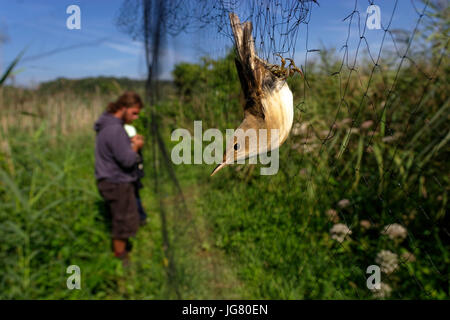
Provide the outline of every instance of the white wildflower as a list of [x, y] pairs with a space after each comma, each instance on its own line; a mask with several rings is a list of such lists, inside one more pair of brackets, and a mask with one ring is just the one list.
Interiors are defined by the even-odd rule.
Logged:
[[336, 210], [332, 209], [330, 209], [326, 211], [326, 214], [327, 216], [332, 222], [337, 223], [339, 221], [339, 217]]
[[382, 234], [387, 235], [390, 239], [402, 241], [403, 240], [407, 237], [407, 230], [402, 225], [395, 223], [394, 224], [386, 225], [383, 229]]
[[350, 205], [350, 201], [347, 199], [343, 199], [339, 201], [337, 205], [341, 208], [341, 209], [346, 207]]
[[389, 274], [393, 272], [397, 269], [398, 265], [398, 255], [388, 250], [381, 250], [377, 255], [375, 262], [380, 266], [381, 271], [385, 273], [385, 274]]
[[365, 229], [368, 229], [372, 226], [371, 225], [370, 221], [366, 220], [361, 220], [360, 222], [360, 226]]
[[380, 299], [388, 298], [390, 295], [392, 291], [392, 289], [388, 284], [381, 282], [380, 285], [380, 289], [371, 289], [372, 292], [374, 297]]
[[345, 224], [339, 223], [340, 224], [336, 224], [330, 229], [331, 238], [338, 241], [338, 242], [342, 243], [347, 235], [351, 235], [353, 233], [352, 232]]

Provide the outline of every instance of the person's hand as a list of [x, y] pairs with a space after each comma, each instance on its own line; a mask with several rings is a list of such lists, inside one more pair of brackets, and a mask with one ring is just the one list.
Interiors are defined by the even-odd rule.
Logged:
[[137, 152], [143, 147], [144, 143], [144, 137], [141, 135], [138, 134], [131, 138], [132, 146], [133, 150], [136, 152]]

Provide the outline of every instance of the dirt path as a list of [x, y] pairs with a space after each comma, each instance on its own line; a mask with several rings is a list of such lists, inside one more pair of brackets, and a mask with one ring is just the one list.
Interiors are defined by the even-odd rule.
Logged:
[[[220, 249], [216, 247], [212, 229], [206, 218], [206, 213], [201, 211], [198, 201], [202, 191], [195, 185], [183, 187], [185, 201], [189, 211], [180, 210], [180, 198], [170, 194], [162, 200], [165, 217], [161, 216], [159, 201], [148, 187], [144, 188], [141, 197], [149, 217], [149, 223], [140, 229], [134, 243], [131, 259], [132, 263], [128, 269], [123, 271], [123, 276], [118, 285], [119, 291], [108, 297], [114, 299], [243, 299], [248, 298], [244, 285], [239, 281], [234, 268]], [[163, 218], [165, 222], [170, 249], [165, 244], [163, 230]]]
[[227, 259], [223, 251], [216, 247], [214, 237], [213, 231], [205, 214], [198, 205], [198, 200], [203, 191], [197, 186], [189, 186], [183, 188], [184, 196], [188, 210], [187, 212], [177, 212], [176, 205], [180, 203], [180, 199], [176, 197], [170, 197], [165, 199], [164, 203], [176, 213], [176, 217], [172, 217], [176, 223], [171, 226], [182, 234], [172, 236], [172, 247], [176, 247], [174, 259], [178, 269], [176, 273], [190, 275], [193, 281], [188, 281], [192, 287], [184, 290], [181, 298], [192, 299], [236, 299], [246, 297], [244, 285], [238, 279], [235, 271]]

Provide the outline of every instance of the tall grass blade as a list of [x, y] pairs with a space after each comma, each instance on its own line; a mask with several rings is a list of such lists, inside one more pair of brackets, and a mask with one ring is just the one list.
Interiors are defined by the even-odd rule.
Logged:
[[18, 55], [11, 63], [3, 74], [0, 79], [0, 88], [12, 72], [15, 67], [19, 62], [26, 50], [27, 49], [23, 49]]

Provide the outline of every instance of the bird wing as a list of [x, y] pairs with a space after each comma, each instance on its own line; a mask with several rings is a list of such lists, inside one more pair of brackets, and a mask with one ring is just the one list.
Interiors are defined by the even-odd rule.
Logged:
[[244, 112], [248, 112], [263, 119], [265, 118], [264, 109], [261, 103], [261, 99], [263, 94], [263, 85], [274, 82], [273, 81], [271, 73], [266, 69], [266, 63], [257, 56], [255, 52], [254, 40], [252, 36], [252, 26], [251, 22], [246, 22], [241, 24], [237, 15], [230, 12], [229, 17], [232, 30], [235, 42], [237, 56], [235, 62], [241, 85], [244, 95], [246, 101], [244, 105]]

